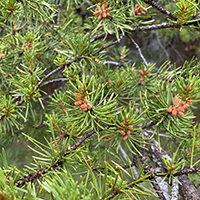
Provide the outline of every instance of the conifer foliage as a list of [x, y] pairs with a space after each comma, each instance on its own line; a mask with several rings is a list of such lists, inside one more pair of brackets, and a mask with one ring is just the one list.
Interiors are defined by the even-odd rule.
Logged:
[[[198, 189], [200, 182], [199, 172], [200, 168], [200, 125], [196, 122], [194, 112], [198, 105], [200, 94], [200, 80], [199, 75], [200, 63], [196, 57], [178, 67], [167, 60], [160, 66], [150, 62], [134, 39], [134, 34], [159, 30], [164, 34], [176, 34], [184, 30], [185, 37], [193, 31], [193, 39], [200, 37], [199, 10], [199, 1], [191, 0], [165, 1], [143, 0], [1, 0], [0, 7], [0, 129], [1, 152], [0, 157], [0, 200], [39, 199], [75, 200], [105, 199], [177, 199], [181, 197], [185, 199], [200, 199], [200, 193]], [[23, 159], [23, 168], [13, 165], [14, 155], [21, 149], [14, 149], [17, 144], [22, 146], [27, 153], [32, 156], [32, 161]], [[132, 53], [137, 54], [139, 62], [133, 61]], [[14, 151], [10, 154], [7, 148], [10, 143]]]

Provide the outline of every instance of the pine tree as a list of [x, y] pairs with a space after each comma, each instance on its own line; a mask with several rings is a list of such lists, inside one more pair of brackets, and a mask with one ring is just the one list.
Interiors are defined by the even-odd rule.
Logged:
[[[149, 55], [143, 54], [144, 50], [152, 53], [153, 39], [150, 44], [142, 47], [138, 44], [136, 35], [143, 37], [156, 30], [163, 42], [177, 34], [185, 42], [192, 40], [198, 41], [200, 28], [198, 10], [200, 1], [190, 0], [166, 1], [142, 0], [81, 0], [2, 0], [0, 4], [0, 74], [1, 78], [0, 87], [0, 141], [2, 150], [0, 156], [0, 200], [41, 199], [71, 200], [76, 199], [165, 199], [200, 199], [200, 193], [198, 189], [199, 181], [200, 126], [195, 118], [194, 112], [197, 108], [200, 94], [200, 81], [199, 77], [200, 61], [195, 57], [179, 66], [167, 59], [159, 61], [159, 56], [154, 63]], [[198, 52], [198, 48], [191, 46]]]

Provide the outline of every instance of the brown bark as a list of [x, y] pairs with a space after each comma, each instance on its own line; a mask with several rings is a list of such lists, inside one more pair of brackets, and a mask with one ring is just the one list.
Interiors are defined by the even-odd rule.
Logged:
[[[182, 184], [181, 186], [179, 183], [179, 193], [182, 197], [185, 200], [200, 200], [200, 192], [190, 180], [187, 176], [188, 175], [179, 175], [181, 176], [177, 177]], [[160, 167], [164, 169], [166, 169], [162, 159], [163, 156], [168, 157], [169, 161], [171, 158], [165, 150], [161, 148], [162, 149], [159, 149], [159, 145], [157, 141], [153, 139], [147, 142], [152, 144], [150, 145], [146, 145], [146, 149], [147, 148], [149, 149], [146, 151], [148, 155], [155, 164]], [[144, 134], [146, 138], [150, 138], [150, 137], [147, 132], [144, 132]]]
[[190, 180], [187, 176], [188, 175], [183, 175], [179, 176], [179, 181], [183, 184], [179, 186], [179, 193], [183, 198], [185, 200], [200, 200], [200, 193], [199, 191]]

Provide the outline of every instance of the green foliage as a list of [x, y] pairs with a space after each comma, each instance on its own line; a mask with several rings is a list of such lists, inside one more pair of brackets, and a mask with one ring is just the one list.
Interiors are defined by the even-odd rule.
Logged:
[[177, 23], [180, 25], [188, 21], [188, 19], [189, 19], [195, 14], [195, 10], [197, 7], [195, 3], [195, 0], [191, 1], [187, 0], [181, 0], [175, 5], [179, 8], [178, 9], [176, 12], [175, 10], [175, 14], [177, 18]]
[[[199, 76], [200, 62], [195, 58], [178, 67], [168, 60], [159, 66], [146, 60], [139, 46], [132, 38], [136, 31], [146, 31], [164, 28], [160, 33], [161, 38], [167, 38], [176, 33], [184, 41], [189, 41], [191, 36], [198, 30], [198, 9], [199, 4], [194, 1], [181, 0], [175, 3], [164, 1], [165, 7], [160, 7], [150, 1], [112, 0], [107, 2], [100, 0], [87, 1], [39, 0], [2, 0], [0, 4], [0, 115], [0, 142], [2, 149], [0, 156], [0, 199], [96, 199], [153, 199], [162, 198], [160, 191], [162, 187], [157, 182], [155, 177], [162, 177], [162, 182], [166, 181], [172, 191], [172, 178], [182, 184], [176, 177], [188, 166], [192, 168], [199, 164], [200, 126], [194, 120], [194, 111], [197, 107], [200, 95], [200, 83]], [[20, 155], [19, 151], [24, 151], [24, 160], [19, 163], [24, 165], [23, 171], [5, 157], [12, 158], [11, 151], [15, 143], [22, 144], [22, 150], [14, 148], [16, 155]], [[156, 161], [147, 153], [157, 139], [159, 145], [153, 147], [160, 152], [152, 156], [156, 158], [159, 153], [163, 156]], [[135, 50], [131, 47], [135, 45], [142, 63], [137, 63], [130, 57]], [[171, 143], [167, 148], [168, 156], [164, 155], [162, 145], [166, 143]], [[162, 163], [162, 173], [154, 173], [154, 168]], [[145, 45], [146, 50], [151, 51], [151, 47]], [[157, 13], [153, 6], [161, 12]], [[136, 7], [141, 11], [136, 13]], [[31, 160], [32, 164], [25, 162]], [[165, 14], [163, 18], [158, 16]]]
[[43, 185], [42, 183], [43, 190], [48, 192], [51, 196], [51, 199], [55, 199], [53, 198], [60, 199], [72, 199], [76, 200], [83, 199], [89, 200], [93, 198], [93, 194], [91, 194], [89, 190], [86, 188], [87, 184], [87, 181], [85, 184], [82, 179], [78, 184], [78, 181], [74, 182], [74, 179], [66, 172], [68, 171], [64, 171], [64, 173], [55, 173], [50, 176], [45, 178], [44, 183]]

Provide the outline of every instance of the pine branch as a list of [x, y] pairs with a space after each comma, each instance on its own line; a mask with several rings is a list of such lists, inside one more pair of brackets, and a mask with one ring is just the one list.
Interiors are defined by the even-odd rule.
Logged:
[[[82, 136], [75, 144], [68, 148], [68, 149], [70, 152], [63, 154], [63, 155], [60, 160], [56, 161], [52, 166], [47, 167], [43, 167], [38, 170], [34, 173], [30, 173], [28, 176], [24, 176], [23, 178], [16, 180], [15, 185], [17, 187], [21, 187], [26, 184], [24, 183], [32, 182], [37, 179], [38, 179], [43, 175], [53, 170], [55, 171], [58, 167], [63, 165], [63, 158], [69, 155], [70, 153], [71, 152], [76, 150], [84, 141], [95, 133], [95, 130], [93, 130], [88, 133]], [[104, 129], [99, 128], [99, 131], [101, 131]], [[108, 126], [105, 126], [105, 128], [108, 128]]]
[[143, 55], [139, 46], [135, 41], [130, 35], [127, 35], [129, 39], [133, 42], [136, 47], [141, 58], [145, 64], [146, 67], [148, 67], [148, 64], [146, 60]]
[[47, 85], [55, 82], [64, 82], [68, 79], [66, 78], [57, 78], [59, 79], [55, 79], [44, 82], [41, 86]]
[[186, 174], [191, 174], [196, 173], [200, 171], [200, 167], [198, 166], [195, 167], [195, 166], [191, 167], [185, 167], [181, 170], [180, 170], [174, 175], [177, 176], [183, 175]]
[[[148, 143], [152, 144], [150, 145], [146, 145], [146, 149], [147, 148], [149, 149], [146, 151], [148, 155], [155, 164], [161, 168], [167, 170], [166, 167], [163, 162], [162, 157], [167, 157], [170, 161], [171, 159], [167, 152], [163, 149], [160, 146], [157, 141], [153, 140], [149, 140]], [[180, 195], [186, 199], [200, 199], [200, 193], [190, 180], [186, 175], [180, 175], [178, 178], [182, 185], [179, 185], [179, 187]], [[147, 132], [144, 131], [145, 138], [150, 138], [150, 137]]]
[[161, 6], [156, 3], [155, 1], [151, 0], [143, 0], [144, 2], [150, 5], [151, 5], [159, 11], [163, 13], [164, 14], [165, 14], [172, 19], [176, 21], [177, 19], [177, 18], [174, 14], [169, 11], [165, 9]]
[[[98, 53], [114, 45], [119, 43], [122, 40], [123, 36], [120, 36], [120, 38], [116, 40], [115, 41], [103, 46], [102, 48], [89, 53], [85, 54], [80, 57], [78, 57], [74, 59], [70, 60], [65, 64], [60, 66], [52, 71], [46, 75], [45, 74], [44, 78], [39, 81], [35, 87], [36, 89], [39, 88], [39, 87], [44, 81], [45, 80], [47, 79], [54, 74], [58, 72], [66, 67], [69, 67], [73, 62], [77, 62], [85, 58], [86, 57], [88, 57], [96, 54], [97, 53]], [[21, 100], [21, 101], [18, 102], [18, 106], [22, 105], [25, 99], [25, 98], [24, 96]]]
[[[147, 174], [151, 174], [150, 175], [149, 179], [152, 180], [151, 184], [152, 184], [154, 189], [155, 189], [157, 194], [160, 199], [165, 200], [169, 199], [168, 196], [168, 195], [165, 191], [165, 187], [164, 189], [163, 185], [159, 184], [157, 179], [156, 178], [153, 174], [153, 172], [152, 168], [149, 163], [149, 161], [147, 161], [144, 168], [144, 172]], [[143, 149], [142, 151], [141, 154], [142, 152], [141, 161], [143, 165], [147, 159], [143, 152]]]
[[[156, 30], [160, 29], [171, 28], [180, 28], [180, 25], [172, 23], [168, 23], [170, 22], [166, 23], [165, 23], [153, 25], [149, 25], [134, 27], [131, 29], [124, 29], [125, 33], [125, 34], [129, 34], [133, 32], [144, 31]], [[94, 41], [104, 37], [106, 36], [106, 32], [99, 34], [91, 37], [91, 40], [95, 40]], [[118, 32], [121, 33], [121, 31], [122, 30], [118, 29]], [[114, 31], [113, 34], [110, 35], [114, 35]]]
[[[172, 158], [160, 145], [165, 140], [172, 142], [176, 136], [175, 145], [190, 152], [189, 147], [192, 138], [192, 154], [196, 152], [196, 144], [199, 144], [199, 136], [200, 126], [194, 125], [191, 104], [199, 101], [200, 90], [199, 65], [195, 60], [175, 69], [171, 65], [169, 59], [159, 68], [155, 67], [155, 63], [147, 62], [146, 57], [143, 53], [154, 48], [144, 50], [139, 47], [133, 35], [142, 31], [161, 30], [159, 36], [168, 37], [176, 28], [189, 27], [179, 34], [186, 33], [181, 39], [186, 41], [194, 33], [190, 26], [199, 30], [199, 18], [197, 8], [200, 3], [180, 1], [175, 2], [178, 8], [173, 14], [153, 0], [142, 0], [165, 15], [165, 23], [148, 25], [152, 15], [138, 5], [130, 0], [115, 2], [114, 0], [95, 3], [86, 0], [86, 4], [79, 0], [66, 2], [50, 0], [46, 1], [13, 1], [1, 0], [0, 28], [1, 32], [0, 55], [1, 94], [0, 101], [0, 125], [1, 141], [12, 139], [17, 142], [21, 142], [19, 134], [22, 130], [27, 137], [35, 146], [30, 148], [40, 156], [35, 157], [34, 171], [20, 172], [14, 167], [9, 167], [5, 156], [10, 152], [3, 149], [0, 155], [0, 199], [33, 198], [45, 197], [60, 198], [64, 196], [68, 199], [92, 198], [100, 199], [133, 198], [141, 198], [145, 195], [157, 195], [159, 199], [170, 200], [169, 187], [171, 191], [171, 200], [177, 200], [180, 194], [185, 199], [200, 199], [200, 193], [186, 175], [199, 175], [200, 166], [180, 168], [187, 165], [186, 159], [174, 161], [179, 149], [178, 147]], [[42, 86], [61, 81], [66, 82], [64, 90], [56, 90], [47, 96], [41, 92]], [[76, 184], [76, 178], [70, 168], [75, 169], [80, 166], [84, 166], [80, 172], [82, 176]], [[43, 131], [52, 133], [53, 139], [48, 135], [46, 145], [40, 139], [43, 135]], [[126, 62], [123, 58], [130, 59], [133, 55], [135, 60], [141, 59], [142, 64]], [[144, 48], [155, 46], [151, 37], [149, 46], [145, 44]], [[138, 153], [141, 161], [143, 169], [139, 169]], [[39, 102], [44, 109], [42, 99], [46, 109], [40, 111]], [[152, 138], [154, 134], [158, 136], [159, 142]], [[124, 160], [128, 162], [120, 166], [119, 162]], [[154, 52], [148, 52], [148, 62], [150, 57]], [[69, 189], [74, 192], [68, 197]], [[14, 159], [12, 155], [8, 155], [9, 160]], [[13, 181], [17, 188], [12, 189]], [[154, 12], [155, 18], [161, 16]], [[59, 78], [60, 72], [65, 77]], [[106, 162], [112, 158], [113, 163]], [[159, 166], [153, 170], [154, 165]], [[67, 171], [62, 171], [68, 166]], [[167, 51], [160, 43], [165, 52]]]

